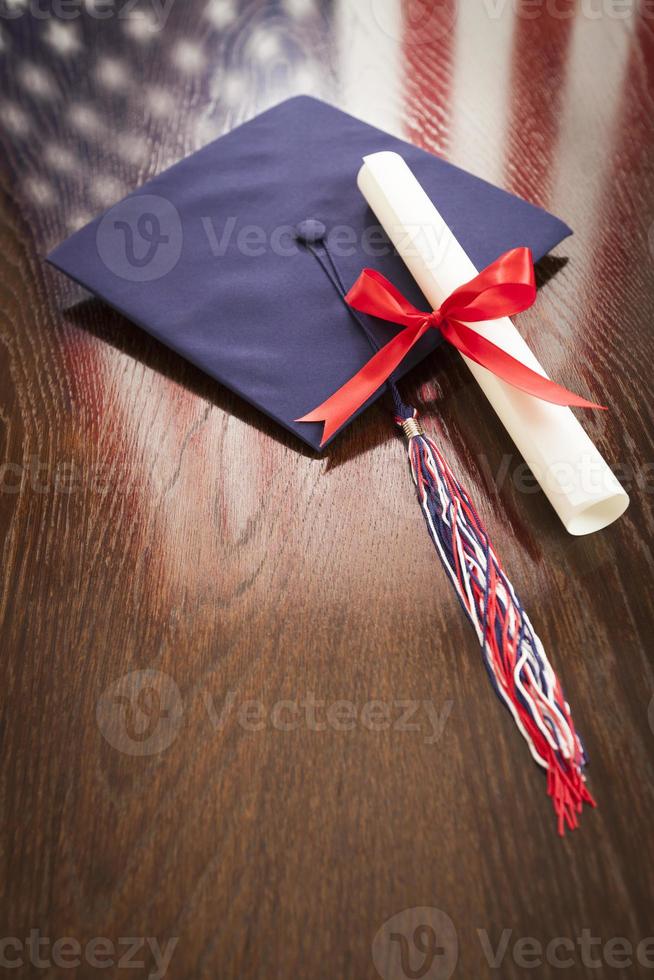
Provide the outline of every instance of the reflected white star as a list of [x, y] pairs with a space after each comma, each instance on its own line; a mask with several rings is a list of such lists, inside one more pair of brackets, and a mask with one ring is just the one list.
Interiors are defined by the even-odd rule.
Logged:
[[280, 52], [280, 41], [277, 35], [267, 30], [263, 26], [253, 30], [249, 43], [249, 50], [254, 57], [263, 62], [273, 60], [277, 58]]
[[56, 51], [62, 55], [67, 55], [79, 49], [80, 43], [76, 28], [71, 23], [65, 23], [55, 20], [51, 20], [48, 25], [44, 33], [45, 41]]
[[200, 71], [204, 66], [206, 59], [201, 47], [193, 42], [186, 40], [181, 40], [175, 45], [172, 55], [172, 59], [175, 65], [181, 70], [187, 73], [192, 73]]
[[124, 185], [116, 178], [110, 175], [103, 175], [94, 179], [91, 185], [91, 192], [94, 199], [100, 204], [106, 206], [113, 204], [122, 198], [125, 194]]
[[146, 90], [145, 95], [145, 101], [153, 116], [160, 118], [165, 118], [175, 109], [175, 102], [173, 98], [163, 87], [153, 86]]
[[130, 77], [129, 70], [120, 60], [108, 57], [104, 57], [98, 61], [95, 74], [98, 80], [103, 87], [113, 91], [119, 91], [123, 89], [128, 85]]
[[29, 119], [26, 113], [16, 105], [8, 102], [0, 106], [0, 117], [6, 129], [19, 136], [24, 135], [30, 130]]
[[151, 40], [163, 27], [152, 12], [148, 10], [133, 11], [132, 15], [123, 20], [122, 24], [124, 32], [133, 39], [140, 42], [146, 42]]
[[315, 11], [315, 5], [314, 0], [284, 0], [283, 4], [286, 11], [293, 17], [298, 18], [306, 16]]
[[246, 83], [244, 78], [238, 72], [233, 72], [229, 74], [217, 84], [216, 96], [229, 105], [236, 105], [245, 96]]
[[137, 134], [125, 133], [117, 136], [115, 140], [116, 147], [118, 152], [121, 157], [130, 163], [135, 164], [141, 163], [147, 154], [148, 148], [147, 140]]
[[205, 18], [211, 22], [213, 26], [219, 29], [223, 29], [229, 25], [235, 20], [237, 13], [236, 6], [233, 0], [209, 0], [205, 8], [204, 13]]
[[57, 89], [53, 79], [47, 71], [30, 62], [24, 62], [18, 67], [17, 75], [19, 82], [26, 91], [39, 98], [50, 99], [57, 95]]
[[34, 203], [40, 206], [46, 206], [52, 204], [55, 199], [54, 191], [47, 181], [36, 177], [31, 177], [25, 180], [23, 186], [26, 193]]
[[77, 162], [74, 154], [68, 148], [57, 143], [50, 143], [45, 146], [43, 153], [45, 161], [49, 166], [58, 171], [63, 172], [69, 172], [75, 168]]
[[[90, 17], [100, 20], [107, 18], [107, 9], [111, 10], [112, 5], [107, 3], [107, 0], [83, 0], [83, 6]], [[112, 17], [113, 15], [113, 11], [111, 11]]]
[[76, 130], [86, 135], [92, 135], [97, 134], [102, 131], [103, 125], [97, 114], [93, 108], [83, 103], [70, 106], [68, 113], [69, 120]]
[[316, 95], [322, 91], [322, 76], [313, 70], [309, 64], [302, 64], [293, 70], [293, 78], [297, 91], [306, 94]]
[[88, 223], [92, 219], [92, 215], [87, 212], [75, 212], [67, 218], [66, 225], [70, 234], [76, 231]]

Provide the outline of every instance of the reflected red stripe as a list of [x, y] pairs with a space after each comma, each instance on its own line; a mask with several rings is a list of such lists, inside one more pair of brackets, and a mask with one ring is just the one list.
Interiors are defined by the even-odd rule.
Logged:
[[515, 0], [515, 13], [509, 93], [509, 121], [506, 140], [505, 187], [540, 206], [547, 206], [554, 176], [554, 164], [564, 95], [567, 64], [577, 8], [576, 0], [557, 0], [556, 4], [535, 8], [532, 0]]
[[[642, 302], [654, 268], [654, 211], [645, 203], [651, 201], [652, 163], [654, 156], [654, 132], [651, 114], [651, 93], [654, 89], [654, 11], [646, 6], [638, 14], [611, 134], [611, 143], [603, 148], [606, 158], [611, 161], [606, 170], [595, 223], [595, 237], [588, 245], [591, 256], [584, 300], [590, 310], [598, 310], [603, 317], [609, 317], [619, 331], [621, 322], [637, 322], [643, 318]], [[621, 345], [622, 374], [626, 376], [643, 368], [640, 352]], [[589, 336], [587, 356], [595, 356], [595, 346]], [[640, 192], [644, 206], [640, 207], [633, 200]]]
[[402, 5], [403, 30], [402, 49], [402, 62], [405, 67], [402, 81], [405, 109], [404, 131], [408, 139], [425, 149], [446, 155], [450, 143], [453, 54], [456, 25], [457, 0], [407, 0]]

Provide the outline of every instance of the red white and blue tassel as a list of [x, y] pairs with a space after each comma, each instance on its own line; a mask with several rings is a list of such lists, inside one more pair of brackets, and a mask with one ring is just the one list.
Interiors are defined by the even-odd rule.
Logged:
[[496, 692], [511, 713], [537, 764], [547, 772], [547, 790], [557, 816], [559, 833], [562, 837], [566, 828], [575, 829], [584, 803], [596, 806], [587, 788], [583, 771], [587, 760], [581, 740], [575, 730], [569, 705], [540, 640], [502, 567], [479, 516], [467, 493], [456, 478], [435, 443], [424, 433], [415, 410], [402, 404], [394, 384], [390, 384], [395, 403], [395, 420], [407, 439], [411, 471], [430, 536], [467, 616], [474, 627], [488, 672]]

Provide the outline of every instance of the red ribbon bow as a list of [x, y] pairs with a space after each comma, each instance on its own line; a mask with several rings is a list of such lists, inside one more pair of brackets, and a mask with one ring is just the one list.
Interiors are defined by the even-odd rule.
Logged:
[[430, 327], [438, 329], [445, 339], [469, 359], [484, 367], [504, 381], [538, 398], [558, 405], [591, 408], [604, 408], [577, 395], [537, 373], [467, 326], [464, 321], [475, 322], [495, 319], [519, 313], [533, 304], [536, 294], [532, 256], [529, 248], [519, 247], [504, 253], [469, 282], [456, 289], [437, 310], [427, 313], [416, 308], [380, 273], [372, 269], [364, 269], [345, 297], [346, 302], [358, 311], [404, 325], [404, 329], [375, 354], [354, 376], [318, 407], [295, 421], [306, 422], [325, 421], [321, 447], [391, 375], [411, 349]]

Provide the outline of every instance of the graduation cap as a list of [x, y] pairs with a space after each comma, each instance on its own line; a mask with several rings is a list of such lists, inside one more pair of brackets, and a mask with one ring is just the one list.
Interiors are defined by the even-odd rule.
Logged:
[[[398, 323], [356, 313], [344, 297], [365, 266], [373, 266], [418, 311], [429, 305], [356, 186], [362, 157], [391, 149], [402, 156], [479, 270], [508, 251], [526, 246], [537, 260], [571, 232], [560, 219], [422, 150], [315, 99], [301, 95], [268, 110], [155, 177], [80, 230], [50, 253], [49, 261], [161, 341], [258, 408], [316, 450], [322, 448], [322, 421], [299, 421], [308, 411], [338, 390], [399, 332]], [[325, 445], [390, 386], [397, 420], [409, 442], [412, 471], [430, 533], [466, 612], [474, 624], [496, 691], [509, 707], [536, 760], [548, 771], [548, 788], [561, 824], [574, 825], [583, 801], [590, 801], [581, 772], [585, 759], [560, 688], [540, 644], [501, 567], [473, 505], [433, 442], [422, 432], [413, 410], [402, 402], [394, 382], [442, 342], [442, 332], [428, 330], [394, 369], [388, 383], [371, 392], [328, 438]]]
[[[370, 358], [371, 346], [305, 241], [324, 234], [344, 285], [351, 286], [364, 266], [374, 266], [418, 307], [426, 301], [357, 188], [356, 177], [363, 155], [393, 149], [403, 156], [479, 269], [513, 246], [529, 246], [536, 261], [571, 232], [561, 220], [412, 145], [394, 137], [314, 98], [302, 96], [287, 100], [222, 137], [152, 179], [68, 239], [48, 256], [53, 264], [211, 376], [284, 426], [313, 448], [320, 449], [322, 426], [294, 421], [350, 378]], [[397, 377], [422, 360], [441, 340], [432, 330], [403, 362]], [[378, 321], [369, 323], [374, 337], [383, 345], [398, 328]]]

